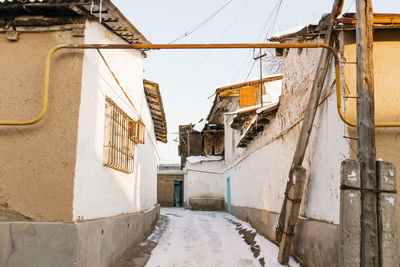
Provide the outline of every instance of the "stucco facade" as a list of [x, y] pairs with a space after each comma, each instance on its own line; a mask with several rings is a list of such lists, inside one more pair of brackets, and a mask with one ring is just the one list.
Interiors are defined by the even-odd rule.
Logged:
[[[77, 150], [76, 171], [74, 179], [74, 191], [73, 220], [92, 219], [113, 216], [125, 213], [133, 213], [149, 209], [156, 204], [157, 172], [158, 157], [154, 132], [154, 126], [143, 88], [143, 62], [144, 58], [140, 50], [116, 50], [102, 51], [105, 58], [137, 109], [146, 127], [145, 143], [135, 145], [135, 151], [134, 170], [133, 174], [127, 174], [102, 166], [104, 138], [105, 96], [109, 97], [131, 117], [135, 120], [139, 119], [128, 101], [115, 81], [96, 50], [85, 50], [83, 65], [81, 106], [80, 104]], [[86, 26], [85, 43], [123, 43], [123, 41], [96, 22], [88, 22]]]
[[[49, 105], [47, 114], [42, 121], [35, 125], [24, 127], [1, 127], [1, 151], [0, 156], [4, 160], [0, 178], [1, 184], [0, 203], [3, 209], [36, 221], [70, 221], [100, 218], [147, 210], [156, 204], [156, 186], [158, 157], [153, 122], [143, 89], [143, 55], [141, 51], [127, 50], [102, 51], [105, 57], [129, 95], [134, 101], [136, 109], [140, 112], [140, 118], [133, 112], [132, 108], [98, 54], [96, 50], [75, 51], [61, 50], [56, 53], [52, 61], [49, 92]], [[31, 33], [23, 33], [18, 42], [9, 42], [6, 37], [1, 39], [2, 50], [14, 52], [5, 54], [1, 59], [4, 66], [9, 66], [8, 71], [2, 73], [4, 84], [3, 91], [8, 100], [0, 108], [1, 117], [7, 119], [29, 119], [40, 112], [43, 80], [44, 60], [49, 50], [56, 45], [68, 43], [124, 43], [124, 41], [97, 23], [88, 21], [85, 26], [84, 37], [73, 37], [72, 31], [62, 31]], [[105, 96], [110, 97], [135, 120], [142, 119], [146, 128], [145, 144], [135, 144], [135, 160], [134, 173], [130, 175], [102, 166], [104, 138]]]
[[[157, 205], [157, 167], [159, 159], [156, 145], [157, 141], [152, 114], [146, 96], [143, 83], [143, 63], [145, 54], [138, 50], [122, 50], [102, 51], [103, 56], [136, 108], [133, 108], [96, 50], [71, 50], [63, 49], [56, 52], [52, 59], [47, 113], [39, 123], [29, 126], [0, 126], [0, 159], [2, 163], [0, 174], [0, 266], [115, 266], [152, 231], [160, 211]], [[75, 25], [34, 28], [25, 27], [25, 32], [20, 33], [17, 41], [10, 41], [1, 32], [0, 48], [6, 52], [0, 59], [0, 63], [5, 67], [0, 75], [4, 98], [0, 107], [0, 118], [7, 120], [26, 120], [34, 118], [41, 111], [44, 64], [47, 53], [56, 45], [67, 44], [126, 44], [126, 42], [97, 21], [79, 19]], [[106, 97], [110, 98], [116, 106], [134, 121], [142, 121], [145, 131], [143, 144], [134, 143], [133, 173], [124, 173], [103, 165], [106, 119]]]
[[[73, 192], [75, 171], [79, 113], [82, 82], [82, 73], [83, 53], [79, 51], [72, 51], [64, 50], [56, 53], [53, 59], [50, 79], [48, 112], [41, 122], [35, 125], [14, 127], [0, 126], [0, 158], [1, 162], [0, 181], [0, 210], [22, 215], [35, 221], [72, 221]], [[66, 43], [83, 43], [85, 38], [73, 36], [71, 31], [54, 31], [37, 33], [24, 33], [20, 35], [20, 40], [16, 42], [9, 42], [4, 33], [0, 34], [0, 48], [3, 52], [0, 58], [0, 63], [3, 67], [0, 77], [2, 81], [1, 89], [3, 97], [0, 107], [0, 118], [7, 120], [26, 120], [31, 119], [39, 114], [41, 109], [44, 67], [45, 58], [49, 50], [56, 45]]]
[[195, 209], [214, 210], [223, 209], [224, 193], [225, 183], [224, 183], [221, 170], [222, 170], [224, 164], [224, 160], [218, 160], [216, 161], [203, 161], [195, 163], [187, 162], [184, 169], [184, 201], [190, 209]]

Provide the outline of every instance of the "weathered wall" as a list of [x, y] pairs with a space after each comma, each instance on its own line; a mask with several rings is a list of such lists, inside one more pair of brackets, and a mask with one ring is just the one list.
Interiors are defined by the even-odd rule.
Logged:
[[0, 267], [29, 267], [33, 266], [48, 267], [60, 266], [64, 267], [76, 266], [95, 267], [118, 266], [150, 233], [154, 227], [159, 217], [160, 210], [158, 206], [144, 212], [113, 217], [83, 222], [64, 223], [58, 222], [54, 223], [44, 222], [0, 222]]
[[[338, 262], [339, 258], [338, 254], [339, 240], [339, 226], [335, 224], [312, 220], [305, 218], [300, 218], [296, 226], [295, 231], [297, 234], [292, 241], [291, 250], [291, 254], [304, 266], [314, 267], [327, 266], [338, 266]], [[245, 207], [232, 206], [232, 214], [238, 218], [248, 222], [261, 234], [270, 240], [275, 243], [275, 227], [279, 217], [279, 213]]]
[[[320, 53], [319, 49], [290, 49], [285, 54], [283, 59], [284, 63], [282, 94], [280, 98], [280, 106], [275, 117], [259, 136], [254, 139], [245, 149], [235, 147], [238, 143], [241, 132], [232, 130], [229, 126], [225, 127], [225, 143], [232, 146], [226, 150], [225, 161], [224, 178], [230, 177], [232, 213], [242, 219], [246, 219], [259, 231], [270, 239], [274, 241], [274, 230], [282, 204], [287, 179], [301, 127], [308, 99]], [[337, 266], [338, 252], [338, 230], [340, 206], [340, 167], [342, 161], [350, 156], [350, 147], [343, 135], [347, 135], [347, 128], [337, 115], [333, 68], [331, 68], [326, 79], [303, 164], [307, 171], [307, 179], [300, 211], [301, 220], [296, 229], [297, 238], [294, 240], [291, 253], [306, 266], [320, 266], [327, 265]], [[227, 124], [232, 118], [227, 115]]]
[[192, 164], [188, 162], [186, 163], [184, 171], [185, 171], [185, 200], [188, 204], [190, 198], [224, 198], [224, 188], [225, 184], [222, 179], [221, 171], [224, 163], [223, 159], [218, 161], [204, 161], [197, 163]]
[[[132, 213], [145, 210], [155, 205], [157, 200], [157, 170], [158, 158], [153, 123], [148, 105], [143, 91], [143, 56], [140, 50], [103, 50], [102, 52], [105, 58], [134, 104], [145, 124], [146, 129], [145, 144], [136, 144], [134, 174], [127, 174], [102, 166], [104, 138], [105, 96], [111, 97], [115, 103], [134, 119], [139, 119], [132, 108], [98, 54], [96, 50], [85, 50], [84, 56], [82, 80], [82, 92], [79, 121], [73, 208], [73, 220], [83, 220], [113, 216], [126, 213]], [[125, 43], [106, 29], [96, 23], [87, 22], [85, 36], [85, 43]]]
[[[387, 122], [391, 121], [400, 122], [400, 110], [398, 104], [400, 101], [400, 81], [399, 77], [400, 61], [400, 29], [387, 29], [385, 30], [374, 30], [374, 52], [373, 56], [374, 64], [375, 107], [375, 118], [376, 122]], [[400, 190], [400, 158], [399, 154], [400, 146], [400, 128], [376, 128], [376, 145], [377, 159], [381, 158], [382, 160], [394, 163], [397, 167], [397, 190]], [[345, 61], [349, 63], [344, 66], [346, 81], [346, 93], [351, 96], [356, 96], [356, 65], [351, 63], [356, 62], [356, 55], [355, 34], [348, 31], [345, 35], [346, 46], [344, 51]], [[356, 99], [352, 98], [348, 98], [346, 102], [346, 114], [354, 121], [356, 121]], [[351, 128], [350, 133], [353, 138], [357, 136], [356, 129]], [[397, 214], [398, 221], [400, 221], [400, 203], [398, 203]], [[350, 142], [355, 151], [357, 148], [357, 141]], [[353, 153], [351, 158], [356, 159], [356, 155]], [[398, 231], [400, 234], [400, 223]]]
[[[75, 168], [76, 145], [83, 55], [80, 51], [72, 51], [60, 50], [53, 56], [50, 78], [48, 110], [42, 121], [35, 125], [22, 127], [0, 127], [0, 211], [7, 210], [29, 217], [36, 221], [72, 221], [73, 180]], [[2, 53], [0, 60], [2, 68], [0, 74], [2, 99], [0, 106], [0, 120], [28, 120], [34, 118], [41, 110], [44, 64], [47, 53], [55, 45], [67, 43], [83, 43], [82, 38], [73, 38], [70, 30], [63, 32], [31, 33], [24, 33], [20, 35], [20, 40], [16, 42], [8, 41], [4, 33], [0, 35], [0, 49]]]
[[[268, 128], [245, 149], [234, 147], [240, 135], [229, 127], [225, 128], [225, 144], [233, 146], [226, 149], [224, 177], [231, 177], [231, 195], [234, 215], [242, 216], [253, 211], [279, 213], [282, 201], [288, 173], [294, 152], [315, 70], [319, 57], [319, 51], [308, 49], [290, 49], [284, 57], [284, 73], [282, 93], [280, 105], [276, 118], [272, 120]], [[307, 171], [308, 179], [300, 212], [301, 216], [313, 220], [313, 224], [323, 227], [312, 227], [322, 235], [309, 236], [307, 228], [298, 227], [299, 234], [303, 239], [303, 243], [296, 252], [298, 257], [303, 258], [305, 264], [315, 264], [324, 253], [337, 253], [338, 249], [336, 236], [339, 221], [340, 165], [345, 158], [356, 157], [356, 142], [345, 139], [344, 136], [356, 137], [355, 129], [346, 127], [337, 115], [333, 72], [331, 68], [322, 93], [322, 101], [317, 112], [312, 133], [303, 164]], [[375, 30], [374, 35], [375, 39], [374, 48], [376, 115], [376, 121], [398, 121], [400, 113], [397, 104], [400, 98], [398, 74], [400, 56], [398, 52], [400, 45], [399, 30]], [[378, 128], [376, 134], [377, 158], [400, 164], [398, 153], [400, 144], [398, 140], [399, 130]], [[356, 68], [355, 62], [356, 56], [354, 35], [346, 33], [343, 40], [346, 44], [343, 53], [345, 63], [344, 74], [346, 95], [355, 96]], [[267, 216], [268, 221], [261, 218], [252, 222], [258, 230], [270, 226], [265, 235], [270, 237], [277, 219], [273, 216]], [[355, 99], [349, 98], [346, 102], [346, 114], [355, 119]], [[313, 258], [301, 248], [309, 248], [317, 257]], [[229, 124], [229, 115], [226, 120]]]
[[[225, 131], [226, 138], [225, 143], [232, 146], [227, 150], [224, 178], [231, 177], [231, 193], [232, 205], [252, 208], [279, 213], [282, 203], [289, 170], [300, 130], [305, 109], [320, 53], [319, 49], [290, 49], [284, 59], [284, 72], [282, 93], [279, 110], [269, 126], [245, 149], [234, 147], [238, 144], [239, 133], [226, 126]], [[300, 212], [302, 216], [337, 224], [339, 223], [339, 205], [340, 167], [341, 161], [349, 156], [349, 147], [347, 142], [343, 137], [346, 133], [346, 128], [338, 116], [336, 109], [336, 100], [332, 85], [335, 76], [330, 72], [324, 86], [322, 97], [325, 101], [319, 106], [303, 165], [307, 170], [308, 179]], [[231, 117], [227, 117], [228, 123]]]

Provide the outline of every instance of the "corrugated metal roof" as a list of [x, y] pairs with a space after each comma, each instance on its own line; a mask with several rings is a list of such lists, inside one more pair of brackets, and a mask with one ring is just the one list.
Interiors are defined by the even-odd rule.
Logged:
[[150, 43], [143, 34], [138, 31], [132, 24], [118, 9], [110, 0], [0, 0], [0, 18], [13, 19], [18, 16], [35, 16], [40, 15], [53, 18], [66, 16], [69, 17], [82, 17], [99, 21], [103, 25], [128, 43]]

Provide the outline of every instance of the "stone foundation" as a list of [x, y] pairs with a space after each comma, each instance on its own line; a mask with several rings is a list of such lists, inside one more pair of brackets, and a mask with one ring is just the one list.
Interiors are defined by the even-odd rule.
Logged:
[[66, 266], [114, 266], [124, 260], [130, 250], [138, 246], [150, 233], [154, 227], [159, 217], [160, 211], [159, 205], [149, 211], [84, 222], [70, 223], [19, 222], [0, 222], [0, 266], [15, 266], [24, 267], [32, 266], [51, 267], [55, 266], [59, 267]]
[[190, 210], [194, 210], [211, 211], [224, 210], [224, 198], [189, 198], [189, 203], [188, 207]]
[[[295, 229], [296, 235], [292, 243], [291, 250], [291, 255], [304, 266], [312, 267], [325, 266], [338, 266], [339, 254], [339, 225], [332, 224], [320, 221], [304, 219], [299, 219]], [[267, 211], [252, 208], [232, 206], [231, 209], [231, 214], [240, 219], [249, 222], [256, 231], [267, 238], [271, 241], [276, 244], [275, 239], [275, 227], [279, 218], [279, 214]]]

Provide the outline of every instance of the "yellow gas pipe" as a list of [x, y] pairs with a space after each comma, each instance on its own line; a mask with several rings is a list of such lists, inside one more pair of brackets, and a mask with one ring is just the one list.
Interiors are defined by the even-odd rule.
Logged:
[[[285, 44], [265, 43], [244, 43], [242, 44], [79, 44], [74, 44], [60, 45], [55, 47], [50, 50], [46, 58], [44, 76], [42, 103], [42, 110], [36, 118], [26, 121], [0, 121], [0, 125], [10, 125], [19, 126], [35, 124], [40, 121], [44, 116], [47, 110], [49, 81], [50, 73], [50, 65], [52, 56], [57, 50], [64, 49], [240, 49], [263, 48], [322, 48], [330, 50], [334, 56], [335, 64], [336, 87], [337, 99], [337, 107], [340, 118], [347, 124], [351, 126], [356, 126], [356, 123], [353, 122], [346, 118], [343, 112], [342, 99], [341, 78], [340, 74], [339, 57], [335, 49], [326, 44], [320, 43], [315, 44], [307, 43], [289, 43]], [[400, 123], [392, 122], [388, 122], [386, 123], [376, 123], [375, 126], [380, 127], [399, 127]]]

